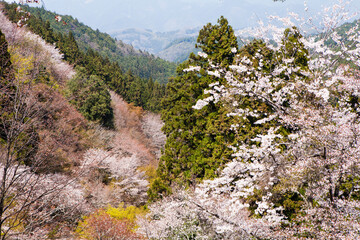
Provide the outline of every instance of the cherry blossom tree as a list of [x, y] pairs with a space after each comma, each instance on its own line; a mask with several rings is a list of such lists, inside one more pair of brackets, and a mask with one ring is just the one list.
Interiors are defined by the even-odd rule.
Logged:
[[[320, 25], [312, 19], [307, 20], [291, 12], [289, 17], [281, 18], [272, 16], [270, 19], [281, 22], [286, 26], [282, 28], [262, 23], [257, 33], [258, 40], [251, 41], [238, 51], [234, 63], [227, 69], [209, 59], [208, 66], [191, 66], [183, 71], [205, 72], [220, 79], [205, 90], [206, 97], [198, 101], [193, 108], [199, 110], [211, 102], [222, 103], [236, 121], [232, 128], [238, 135], [238, 143], [232, 146], [234, 159], [226, 165], [217, 178], [203, 181], [181, 201], [184, 205], [192, 204], [187, 213], [174, 218], [181, 219], [188, 214], [199, 212], [213, 217], [213, 222], [217, 234], [234, 231], [244, 231], [249, 238], [295, 238], [309, 237], [323, 239], [331, 238], [344, 239], [356, 239], [360, 237], [359, 226], [359, 158], [359, 136], [360, 132], [359, 105], [359, 70], [360, 39], [358, 22], [355, 22], [342, 33], [338, 26], [354, 17], [346, 11], [343, 1], [326, 9]], [[262, 129], [250, 138], [243, 138], [243, 129], [249, 129]], [[164, 210], [158, 214], [160, 221], [170, 216], [169, 210]], [[178, 201], [168, 199], [168, 204], [177, 205]], [[200, 57], [207, 59], [207, 55], [200, 53]], [[164, 202], [156, 210], [166, 206]], [[164, 222], [177, 223], [173, 220]], [[180, 225], [184, 226], [185, 220]]]
[[[335, 5], [324, 19], [325, 26], [320, 36], [304, 38], [297, 27], [287, 28], [282, 36], [275, 45], [265, 38], [262, 43], [266, 51], [260, 47], [253, 56], [247, 56], [239, 52], [237, 64], [230, 66], [231, 72], [215, 66], [205, 70], [216, 73], [227, 80], [227, 85], [212, 85], [208, 91], [209, 97], [198, 102], [194, 108], [199, 108], [211, 101], [223, 101], [225, 105], [231, 108], [234, 117], [245, 119], [255, 125], [268, 125], [267, 130], [253, 138], [233, 146], [235, 159], [223, 170], [220, 178], [205, 182], [197, 189], [206, 196], [227, 193], [229, 201], [236, 201], [254, 208], [254, 214], [273, 222], [289, 222], [299, 224], [304, 229], [288, 231], [286, 237], [298, 234], [309, 234], [309, 236], [335, 236], [342, 237], [358, 235], [358, 210], [357, 191], [359, 171], [359, 148], [358, 141], [359, 133], [359, 115], [358, 111], [359, 77], [356, 69], [359, 65], [359, 37], [357, 24], [345, 32], [346, 39], [341, 37], [336, 28], [348, 16], [340, 5]], [[289, 193], [301, 203], [299, 209], [307, 214], [299, 219], [283, 212], [290, 209], [281, 197]], [[271, 108], [272, 113], [268, 114], [240, 103], [246, 97], [264, 103]], [[267, 58], [268, 51], [272, 51], [272, 59]], [[233, 126], [238, 130], [244, 126]]]

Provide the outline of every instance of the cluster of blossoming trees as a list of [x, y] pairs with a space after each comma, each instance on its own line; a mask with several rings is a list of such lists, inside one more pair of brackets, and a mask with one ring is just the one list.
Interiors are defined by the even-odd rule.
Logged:
[[[111, 235], [115, 239], [131, 238], [170, 239], [287, 239], [295, 238], [340, 239], [360, 239], [360, 110], [359, 106], [360, 90], [360, 39], [358, 22], [337, 28], [342, 23], [354, 17], [348, 15], [341, 3], [326, 10], [323, 28], [313, 24], [314, 18], [306, 21], [294, 13], [288, 18], [270, 17], [285, 24], [285, 28], [261, 25], [256, 39], [245, 43], [239, 48], [233, 31], [224, 17], [220, 18], [217, 25], [208, 24], [200, 32], [197, 45], [203, 51], [179, 67], [179, 77], [173, 79], [167, 87], [168, 95], [164, 101], [165, 109], [162, 115], [167, 141], [156, 178], [152, 181], [149, 196], [154, 203], [149, 204], [149, 213], [145, 216], [139, 214], [136, 223], [128, 224], [100, 210], [83, 221], [80, 237], [92, 239]], [[0, 138], [1, 142], [0, 225], [2, 239], [24, 227], [29, 231], [59, 216], [59, 212], [67, 213], [70, 220], [89, 211], [80, 185], [61, 174], [43, 173], [46, 158], [36, 155], [30, 156], [33, 150], [25, 149], [37, 141], [34, 125], [39, 118], [45, 119], [36, 91], [26, 89], [27, 84], [44, 81], [36, 64], [40, 61], [58, 77], [58, 81], [65, 81], [73, 75], [71, 67], [62, 62], [57, 49], [36, 36], [16, 27], [0, 15], [1, 27], [12, 49], [13, 58], [11, 63], [16, 71], [12, 71], [5, 37], [0, 33], [1, 60], [0, 65], [1, 115]], [[123, 175], [136, 165], [132, 162], [129, 166], [114, 164], [115, 160], [101, 151], [93, 151], [88, 157], [98, 156], [98, 161], [90, 162], [110, 168], [114, 174]], [[35, 65], [20, 72], [21, 66], [26, 66], [26, 61], [15, 62], [16, 53]], [[19, 41], [33, 47], [28, 54], [14, 43]], [[47, 84], [54, 84], [49, 77]]]
[[[261, 26], [261, 40], [253, 40], [247, 43], [239, 50], [231, 48], [233, 62], [228, 63], [229, 58], [218, 59], [215, 55], [213, 46], [202, 47], [203, 53], [199, 53], [198, 61], [190, 60], [183, 70], [183, 75], [190, 74], [211, 76], [210, 83], [193, 107], [194, 111], [200, 111], [210, 105], [215, 106], [221, 105], [233, 120], [230, 128], [234, 132], [236, 141], [226, 143], [233, 151], [232, 157], [222, 169], [218, 176], [210, 180], [205, 180], [195, 186], [194, 191], [180, 192], [153, 205], [153, 218], [140, 229], [148, 236], [158, 238], [162, 235], [190, 236], [201, 239], [214, 238], [228, 239], [251, 238], [317, 238], [356, 239], [360, 237], [360, 141], [360, 110], [359, 106], [360, 88], [360, 38], [358, 21], [339, 30], [339, 24], [351, 18], [340, 3], [326, 10], [323, 29], [312, 24], [313, 20], [305, 21], [293, 12], [289, 18], [271, 17], [287, 25], [287, 29]], [[221, 40], [214, 43], [225, 50], [230, 47]], [[155, 189], [161, 194], [170, 193], [158, 184]], [[188, 136], [193, 133], [180, 125], [177, 134], [187, 131]], [[160, 163], [169, 169], [175, 165], [167, 161]], [[310, 35], [312, 29], [322, 29], [318, 34]], [[173, 148], [167, 143], [165, 154]], [[296, 27], [292, 21], [305, 23]], [[157, 224], [158, 228], [148, 228], [152, 224]], [[211, 38], [211, 33], [204, 37]]]

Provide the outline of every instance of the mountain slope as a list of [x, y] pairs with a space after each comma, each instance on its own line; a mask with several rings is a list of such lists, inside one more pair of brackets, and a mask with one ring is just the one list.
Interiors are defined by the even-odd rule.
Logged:
[[[165, 89], [165, 85], [153, 80], [152, 78], [139, 78], [134, 72], [130, 70], [124, 73], [118, 63], [110, 60], [106, 57], [101, 56], [101, 53], [90, 48], [85, 52], [80, 49], [72, 31], [67, 34], [56, 32], [51, 28], [49, 21], [45, 21], [37, 16], [33, 15], [25, 23], [30, 30], [39, 35], [47, 42], [51, 44], [55, 44], [63, 55], [64, 59], [75, 66], [82, 74], [76, 76], [69, 84], [70, 95], [74, 98], [74, 102], [78, 109], [85, 113], [88, 119], [93, 120], [97, 119], [108, 126], [112, 126], [111, 119], [110, 94], [103, 91], [105, 86], [119, 94], [127, 101], [151, 111], [160, 111], [160, 100], [164, 94]], [[5, 4], [6, 15], [15, 23], [19, 23], [19, 19], [26, 19], [28, 12], [19, 7], [15, 4]], [[151, 76], [151, 66], [146, 64], [141, 66], [141, 71], [147, 71]], [[63, 26], [63, 23], [58, 23], [57, 27]], [[134, 66], [131, 61], [126, 63]], [[99, 107], [104, 104], [108, 107]], [[96, 107], [92, 102], [98, 103]], [[85, 93], [89, 91], [93, 94]], [[95, 87], [99, 90], [94, 91]]]
[[131, 70], [136, 75], [143, 78], [150, 78], [161, 83], [166, 83], [169, 77], [175, 75], [176, 64], [174, 64], [159, 58], [147, 52], [135, 49], [130, 45], [126, 44], [122, 41], [114, 39], [109, 35], [98, 30], [94, 30], [79, 21], [71, 16], [60, 16], [63, 22], [56, 22], [55, 18], [58, 14], [46, 10], [42, 8], [30, 8], [23, 6], [32, 14], [40, 17], [45, 21], [49, 21], [49, 25], [56, 32], [64, 34], [67, 34], [71, 31], [76, 39], [80, 49], [84, 51], [92, 49], [100, 53], [102, 57], [106, 57], [113, 61], [118, 62], [123, 71]]
[[[81, 217], [110, 204], [116, 208], [122, 202], [129, 204], [140, 204], [145, 203], [147, 186], [151, 173], [157, 164], [159, 153], [164, 141], [164, 137], [160, 130], [162, 124], [158, 115], [144, 111], [139, 107], [127, 103], [116, 94], [111, 92], [112, 106], [114, 110], [115, 129], [105, 129], [95, 122], [88, 121], [70, 104], [66, 94], [68, 80], [74, 77], [75, 71], [72, 66], [64, 61], [58, 49], [24, 27], [18, 27], [4, 16], [3, 11], [0, 11], [0, 80], [1, 99], [0, 104], [0, 173], [6, 184], [13, 179], [14, 184], [5, 190], [0, 188], [0, 195], [8, 200], [2, 205], [8, 208], [1, 212], [1, 218], [8, 217], [0, 229], [4, 237], [4, 230], [16, 235], [16, 239], [46, 239], [51, 238], [76, 239], [72, 231]], [[10, 165], [15, 178], [7, 177], [5, 169]], [[3, 66], [10, 67], [13, 74], [4, 74]], [[16, 140], [10, 141], [15, 134]], [[6, 163], [6, 156], [11, 156]]]
[[[142, 49], [156, 55], [165, 60], [177, 63], [181, 63], [188, 59], [191, 52], [197, 53], [201, 50], [194, 48], [197, 40], [199, 29], [192, 29], [182, 30], [167, 32], [154, 32], [150, 30], [146, 29], [135, 29], [131, 28], [133, 29], [128, 29], [116, 31], [111, 32], [111, 36], [121, 39], [124, 42], [130, 44], [138, 49]], [[238, 36], [238, 45], [242, 47], [243, 43]], [[251, 39], [251, 37], [246, 37], [246, 39]]]

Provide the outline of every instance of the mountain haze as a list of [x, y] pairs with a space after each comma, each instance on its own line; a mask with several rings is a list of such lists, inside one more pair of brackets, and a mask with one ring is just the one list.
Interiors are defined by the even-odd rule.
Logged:
[[174, 62], [181, 62], [187, 59], [188, 55], [193, 51], [195, 51], [194, 47], [196, 42], [196, 38], [198, 34], [199, 28], [191, 29], [187, 29], [174, 31], [164, 32], [155, 32], [151, 30], [147, 29], [140, 29], [130, 28], [132, 29], [127, 29], [109, 32], [111, 36], [117, 39], [120, 39], [124, 42], [138, 49], [144, 50], [162, 58], [163, 59]]

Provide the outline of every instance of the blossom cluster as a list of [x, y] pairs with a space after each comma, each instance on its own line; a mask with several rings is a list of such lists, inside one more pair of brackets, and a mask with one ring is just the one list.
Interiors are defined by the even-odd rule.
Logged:
[[[293, 238], [302, 234], [323, 238], [330, 237], [356, 239], [360, 237], [358, 203], [359, 205], [360, 149], [359, 141], [360, 131], [359, 86], [360, 44], [359, 22], [355, 22], [342, 33], [337, 28], [340, 24], [354, 17], [346, 11], [343, 1], [330, 8], [326, 8], [322, 27], [315, 25], [311, 19], [305, 20], [292, 12], [287, 18], [270, 17], [274, 20], [280, 21], [288, 28], [282, 28], [261, 24], [258, 32], [261, 40], [255, 40], [247, 44], [258, 50], [251, 54], [245, 54], [241, 50], [237, 52], [235, 63], [227, 69], [209, 60], [207, 67], [191, 66], [183, 71], [203, 71], [219, 79], [217, 83], [211, 84], [205, 92], [206, 98], [199, 100], [193, 108], [199, 110], [211, 102], [223, 104], [238, 123], [232, 125], [232, 129], [240, 133], [242, 128], [258, 126], [263, 128], [261, 133], [230, 146], [234, 151], [233, 160], [226, 165], [217, 178], [205, 181], [198, 185], [188, 201], [215, 217], [214, 224], [225, 231], [241, 230], [259, 237], [282, 238]], [[245, 100], [261, 103], [267, 107], [268, 111], [247, 104]], [[200, 58], [207, 59], [207, 54], [199, 53]], [[249, 210], [258, 218], [249, 218]], [[284, 203], [292, 200], [293, 208]], [[281, 226], [280, 223], [287, 223], [288, 228]], [[315, 31], [319, 31], [317, 35], [309, 35]], [[287, 194], [294, 197], [286, 200]]]

